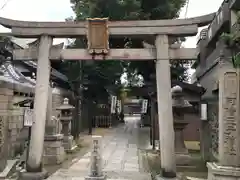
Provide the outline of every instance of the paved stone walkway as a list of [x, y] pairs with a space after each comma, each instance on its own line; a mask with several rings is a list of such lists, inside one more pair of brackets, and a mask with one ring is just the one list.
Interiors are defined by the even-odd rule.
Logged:
[[[139, 158], [139, 151], [138, 146], [139, 138], [138, 127], [139, 117], [128, 117], [124, 120], [126, 121], [125, 125], [122, 125], [115, 129], [110, 133], [103, 137], [103, 156], [104, 168], [103, 170], [106, 175], [108, 180], [150, 180], [151, 178], [150, 174], [141, 171], [141, 158]], [[89, 169], [90, 157], [90, 151], [77, 161], [68, 169], [61, 169], [48, 178], [50, 180], [84, 180], [84, 178], [88, 173]]]

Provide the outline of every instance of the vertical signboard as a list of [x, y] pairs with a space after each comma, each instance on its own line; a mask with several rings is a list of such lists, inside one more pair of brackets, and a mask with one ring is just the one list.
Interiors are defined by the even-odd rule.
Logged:
[[116, 96], [111, 96], [111, 114], [117, 113], [116, 112], [117, 98]]
[[146, 99], [145, 98], [142, 102], [142, 112], [140, 113], [144, 114], [147, 113], [148, 100]]
[[207, 120], [207, 104], [201, 104], [201, 120]]
[[120, 113], [121, 113], [122, 109], [120, 108], [122, 108], [121, 104], [121, 100], [117, 100], [117, 112]]
[[100, 54], [107, 54], [109, 50], [109, 41], [108, 22], [108, 18], [89, 18], [87, 19], [88, 23], [87, 30], [88, 48], [90, 54], [95, 54], [93, 53]]
[[32, 127], [33, 121], [33, 109], [26, 108], [24, 112], [24, 126], [27, 127]]

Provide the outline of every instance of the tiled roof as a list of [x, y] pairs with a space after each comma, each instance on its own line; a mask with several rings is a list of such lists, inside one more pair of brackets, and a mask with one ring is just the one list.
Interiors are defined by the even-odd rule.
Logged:
[[13, 84], [20, 84], [27, 87], [34, 88], [34, 87], [36, 83], [34, 79], [31, 79], [26, 77], [19, 72], [15, 67], [10, 64], [4, 64], [0, 66], [0, 71], [2, 72], [0, 76], [0, 81], [2, 81]]

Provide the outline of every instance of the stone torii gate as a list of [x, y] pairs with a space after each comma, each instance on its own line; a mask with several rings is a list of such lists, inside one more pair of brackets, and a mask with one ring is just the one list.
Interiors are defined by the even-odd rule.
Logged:
[[[37, 77], [37, 84], [35, 89], [34, 116], [34, 122], [32, 128], [29, 156], [27, 164], [27, 173], [31, 174], [36, 173], [40, 174], [42, 170], [41, 164], [42, 160], [44, 137], [47, 103], [49, 86], [50, 64], [50, 60], [92, 60], [94, 52], [94, 60], [110, 60], [156, 60], [157, 91], [159, 124], [161, 153], [161, 165], [163, 177], [176, 177], [176, 168], [174, 146], [174, 136], [173, 121], [171, 93], [170, 60], [192, 60], [196, 59], [196, 49], [180, 48], [172, 48], [169, 44], [169, 37], [194, 36], [196, 35], [200, 26], [204, 26], [210, 23], [214, 17], [215, 13], [199, 17], [186, 19], [162, 20], [134, 21], [108, 21], [105, 19], [93, 19], [88, 21], [74, 22], [32, 22], [22, 21], [0, 18], [0, 24], [12, 30], [9, 35], [21, 38], [39, 38], [39, 47], [20, 50], [13, 50], [14, 60], [38, 60]], [[155, 43], [155, 48], [151, 49], [146, 48], [142, 49], [108, 49], [108, 43], [109, 35], [112, 36], [130, 37], [135, 38], [140, 37], [143, 39], [154, 39]], [[84, 37], [88, 35], [89, 46], [90, 50], [82, 49], [62, 49], [52, 48], [52, 44], [53, 38], [73, 38]]]

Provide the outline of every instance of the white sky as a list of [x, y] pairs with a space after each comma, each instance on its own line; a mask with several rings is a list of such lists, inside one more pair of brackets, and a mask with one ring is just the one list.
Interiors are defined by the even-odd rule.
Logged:
[[[0, 15], [2, 17], [18, 20], [33, 21], [64, 21], [66, 17], [75, 16], [71, 8], [70, 0], [0, 0], [0, 8], [5, 4], [7, 5], [4, 8], [0, 9]], [[224, 0], [189, 0], [189, 4], [188, 8], [187, 17], [193, 17], [215, 12], [217, 11], [223, 1]], [[184, 45], [186, 47], [196, 47], [196, 42], [197, 36], [188, 38]], [[24, 47], [27, 42], [31, 42], [32, 40], [21, 39], [21, 40], [17, 39], [16, 43]], [[185, 19], [186, 8], [183, 8], [180, 17]], [[10, 30], [0, 26], [0, 32], [9, 32]], [[53, 44], [59, 43], [65, 41], [64, 39], [55, 39]], [[192, 74], [194, 70], [189, 69], [189, 73]]]
[[[0, 16], [3, 17], [17, 20], [34, 21], [65, 21], [65, 18], [67, 18], [71, 16], [75, 16], [71, 8], [70, 0], [0, 0], [0, 8], [8, 1], [7, 5], [1, 10], [0, 11]], [[1, 26], [0, 27], [0, 32], [8, 32], [9, 30]], [[19, 41], [18, 39], [17, 43], [22, 46], [25, 44], [25, 40]], [[59, 39], [58, 40], [54, 40], [54, 43], [59, 43], [66, 40]]]
[[[187, 18], [192, 17], [199, 16], [210, 13], [215, 12], [218, 10], [224, 0], [189, 0], [189, 4], [187, 14]], [[195, 47], [196, 45], [196, 40], [198, 36], [194, 37], [192, 37], [188, 38], [186, 44], [185, 42], [185, 47]], [[186, 7], [185, 6], [182, 10], [181, 15], [180, 13], [180, 18], [185, 18]], [[199, 32], [201, 29], [203, 28], [199, 28]]]
[[[0, 0], [0, 8], [8, 1], [7, 5], [2, 9], [0, 11], [0, 16], [12, 19], [20, 20], [37, 21], [64, 21], [66, 17], [75, 16], [71, 9], [70, 0]], [[201, 15], [217, 11], [223, 1], [224, 0], [189, 0], [189, 5], [188, 10], [187, 17], [192, 17]], [[195, 47], [196, 43], [196, 37], [191, 37], [193, 38], [189, 38], [185, 44], [185, 47]], [[184, 18], [186, 8], [183, 8], [180, 18]], [[0, 32], [7, 32], [8, 30], [0, 26]], [[56, 43], [64, 40], [55, 40], [55, 44]]]

